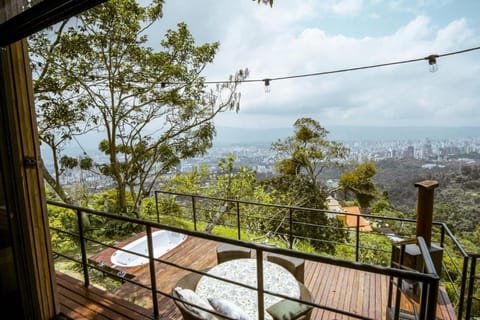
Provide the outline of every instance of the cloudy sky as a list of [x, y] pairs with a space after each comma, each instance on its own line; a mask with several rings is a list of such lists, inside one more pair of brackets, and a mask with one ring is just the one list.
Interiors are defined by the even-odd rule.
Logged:
[[[472, 0], [275, 0], [272, 7], [248, 0], [166, 0], [163, 19], [157, 28], [158, 42], [167, 28], [172, 28], [180, 21], [186, 22], [198, 43], [220, 41], [220, 49], [213, 64], [205, 70], [207, 81], [223, 80], [240, 68], [249, 68], [251, 79], [262, 79], [321, 72], [421, 58], [434, 54], [443, 54], [480, 46], [480, 1]], [[480, 126], [480, 50], [438, 58], [438, 72], [429, 72], [428, 61], [351, 72], [296, 79], [272, 81], [270, 93], [265, 93], [263, 83], [245, 83], [241, 85], [241, 111], [237, 114], [229, 112], [216, 119], [219, 126], [258, 128], [271, 127], [291, 127], [294, 121], [301, 117], [312, 117], [326, 127], [341, 125], [370, 126]]]

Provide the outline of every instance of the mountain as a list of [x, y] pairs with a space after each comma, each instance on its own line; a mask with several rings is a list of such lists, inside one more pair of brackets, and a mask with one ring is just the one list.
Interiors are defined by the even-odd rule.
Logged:
[[[333, 126], [325, 128], [330, 132], [327, 139], [341, 142], [358, 141], [388, 141], [423, 140], [427, 139], [434, 140], [443, 140], [465, 138], [480, 138], [480, 127], [373, 127], [351, 126]], [[269, 145], [279, 139], [283, 139], [293, 134], [293, 128], [239, 128], [216, 126], [217, 134], [214, 140], [214, 146], [245, 145]], [[90, 154], [95, 154], [99, 153], [98, 148], [99, 141], [103, 138], [103, 133], [91, 132], [83, 136], [79, 136], [63, 149], [67, 154], [75, 156], [85, 153]], [[49, 151], [45, 150], [44, 158], [49, 158]], [[41, 149], [45, 149], [42, 145]]]
[[[332, 126], [330, 127], [324, 127], [331, 133], [326, 137], [330, 140], [341, 141], [385, 141], [408, 140], [422, 140], [426, 139], [435, 140], [442, 140], [464, 138], [480, 138], [480, 127], [373, 127], [351, 126]], [[214, 141], [214, 145], [249, 144], [269, 144], [279, 139], [282, 139], [293, 134], [293, 128], [243, 128], [221, 127], [216, 126], [217, 134]]]

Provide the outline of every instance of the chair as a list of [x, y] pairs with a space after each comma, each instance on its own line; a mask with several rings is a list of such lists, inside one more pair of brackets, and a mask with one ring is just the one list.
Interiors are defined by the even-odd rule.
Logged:
[[239, 246], [224, 243], [217, 246], [216, 252], [217, 256], [217, 263], [219, 264], [223, 262], [235, 259], [246, 258], [250, 258], [251, 256], [251, 250], [252, 249]]
[[[194, 273], [196, 272], [191, 272], [179, 279], [172, 289], [171, 294], [174, 298], [181, 299], [175, 290], [176, 287], [180, 287], [184, 289], [190, 289], [194, 292], [198, 283], [203, 274]], [[186, 304], [178, 300], [174, 300], [174, 302], [180, 311], [184, 320], [203, 320], [205, 319], [200, 317], [194, 313], [188, 308]], [[207, 272], [208, 269], [201, 271]], [[223, 318], [217, 317], [218, 320]]]
[[[172, 289], [171, 295], [176, 298], [180, 298], [174, 289], [175, 287], [179, 287], [187, 289], [195, 290], [196, 286], [202, 275], [195, 273], [189, 273], [178, 280], [178, 281]], [[174, 300], [175, 303], [182, 315], [184, 320], [204, 320], [197, 316], [190, 311], [184, 303], [178, 300]]]
[[271, 253], [267, 253], [267, 260], [282, 266], [291, 272], [299, 282], [304, 283], [305, 260], [293, 257], [277, 254]]

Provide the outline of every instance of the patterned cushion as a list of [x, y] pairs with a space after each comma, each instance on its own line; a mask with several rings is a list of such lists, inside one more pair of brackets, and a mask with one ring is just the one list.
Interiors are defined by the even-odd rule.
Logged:
[[[175, 287], [175, 291], [181, 299], [192, 304], [205, 308], [205, 309], [214, 311], [213, 307], [204, 299], [199, 296], [193, 291], [190, 289], [186, 289], [179, 287]], [[185, 303], [185, 307], [193, 313], [197, 315], [201, 318], [208, 320], [213, 320], [218, 319], [214, 315], [208, 312], [198, 308], [192, 305]]]
[[229, 317], [230, 318], [237, 320], [249, 320], [248, 316], [240, 307], [233, 303], [225, 299], [219, 298], [208, 298], [208, 300], [215, 310]]

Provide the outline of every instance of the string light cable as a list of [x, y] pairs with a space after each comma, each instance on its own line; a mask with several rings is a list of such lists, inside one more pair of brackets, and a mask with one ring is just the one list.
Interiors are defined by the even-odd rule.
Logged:
[[[241, 83], [251, 83], [260, 82], [264, 83], [266, 92], [270, 92], [270, 86], [272, 81], [284, 80], [319, 76], [332, 74], [349, 72], [384, 67], [417, 62], [422, 61], [427, 61], [429, 65], [429, 69], [432, 73], [438, 70], [437, 59], [444, 57], [461, 54], [478, 50], [480, 50], [480, 46], [467, 49], [439, 54], [434, 54], [424, 57], [398, 61], [356, 67], [334, 70], [310, 73], [275, 77], [256, 79], [233, 80], [213, 81], [205, 81], [204, 84], [218, 84]], [[162, 89], [168, 85], [182, 85], [186, 83], [174, 82], [162, 82]]]
[[76, 137], [76, 136], [72, 134], [72, 137], [73, 139], [77, 144], [83, 152], [83, 156], [87, 156], [88, 158], [88, 155], [86, 151], [80, 143]]

